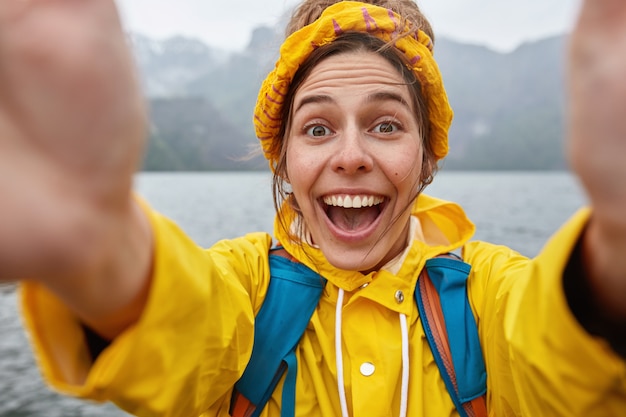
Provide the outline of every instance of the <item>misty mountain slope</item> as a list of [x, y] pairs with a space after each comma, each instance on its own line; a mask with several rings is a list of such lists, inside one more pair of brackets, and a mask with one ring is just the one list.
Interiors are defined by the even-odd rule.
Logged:
[[253, 112], [260, 86], [265, 77], [272, 69], [277, 56], [277, 52], [280, 44], [279, 37], [274, 29], [267, 27], [259, 27], [253, 33], [250, 43], [242, 53], [232, 53], [223, 64], [214, 68], [203, 76], [186, 84], [186, 90], [188, 95], [199, 94], [208, 97], [221, 112], [227, 116], [236, 125], [241, 127], [249, 135], [254, 135], [252, 120]]
[[144, 91], [148, 97], [166, 97], [187, 95], [186, 86], [223, 64], [225, 57], [225, 52], [214, 50], [199, 40], [180, 36], [167, 39], [163, 41], [156, 41], [139, 34], [131, 34], [129, 38], [142, 79]]
[[150, 99], [150, 139], [143, 166], [143, 170], [185, 170], [192, 171], [213, 170], [258, 169], [267, 165], [260, 164], [259, 158], [248, 160], [252, 147], [257, 146], [256, 140], [243, 134], [219, 113], [216, 109], [206, 98], [199, 97]]
[[438, 59], [455, 117], [450, 133], [451, 154], [446, 163], [446, 168], [483, 169], [561, 169], [565, 167], [562, 144], [565, 103], [563, 79], [565, 38], [561, 36], [523, 45], [511, 53], [500, 54], [481, 47], [464, 45], [443, 40], [437, 46], [436, 55]]

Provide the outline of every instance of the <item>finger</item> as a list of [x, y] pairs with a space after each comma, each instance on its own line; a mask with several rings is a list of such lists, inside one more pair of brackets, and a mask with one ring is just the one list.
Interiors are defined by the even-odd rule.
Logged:
[[616, 30], [623, 30], [626, 19], [626, 2], [622, 0], [583, 0], [576, 26], [577, 30], [585, 30], [589, 28], [600, 28], [604, 31], [608, 32]]
[[[144, 106], [135, 68], [114, 2], [110, 0], [26, 0], [23, 7], [7, 7], [6, 3], [19, 3], [19, 0], [1, 0], [3, 15], [0, 19], [0, 110], [26, 140], [49, 159], [65, 170], [94, 171], [99, 167], [106, 171], [108, 161], [116, 162], [118, 171], [133, 171], [144, 133]], [[23, 148], [28, 145], [20, 140]], [[103, 161], [102, 155], [110, 156]]]
[[[12, 103], [21, 108], [27, 103], [39, 104], [47, 97], [82, 97], [83, 101], [92, 98], [104, 98], [113, 90], [132, 87], [118, 84], [131, 81], [128, 76], [116, 76], [132, 72], [132, 62], [114, 3], [109, 0], [27, 0], [19, 13], [13, 13], [11, 19], [0, 22], [0, 99], [5, 103]], [[1, 3], [21, 3], [16, 0], [5, 0]], [[59, 106], [52, 106], [52, 114]]]

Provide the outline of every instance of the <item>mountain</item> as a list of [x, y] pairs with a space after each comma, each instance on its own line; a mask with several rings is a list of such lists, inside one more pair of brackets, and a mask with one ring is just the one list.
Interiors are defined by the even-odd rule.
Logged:
[[225, 59], [225, 52], [214, 50], [199, 40], [180, 36], [170, 38], [163, 41], [156, 41], [139, 34], [134, 33], [129, 36], [129, 41], [135, 56], [138, 68], [142, 78], [144, 91], [148, 97], [166, 97], [187, 95], [186, 85], [206, 75], [205, 74], [223, 64]]
[[[259, 158], [237, 162], [237, 156], [248, 155], [250, 147], [256, 145], [252, 123], [252, 114], [260, 84], [275, 62], [281, 38], [275, 28], [259, 27], [253, 33], [248, 47], [243, 52], [228, 52], [214, 49], [196, 39], [177, 37], [162, 41], [155, 41], [136, 34], [130, 36], [146, 94], [150, 102], [152, 130], [151, 140], [144, 165], [144, 169], [264, 169], [267, 165]], [[500, 53], [478, 45], [465, 44], [443, 38], [437, 40], [435, 55], [441, 69], [455, 117], [450, 133], [450, 155], [443, 163], [444, 169], [564, 169], [566, 165], [563, 155], [565, 96], [563, 82], [566, 35], [525, 44], [508, 53]]]
[[204, 77], [200, 77], [186, 85], [186, 90], [188, 95], [200, 94], [210, 99], [219, 111], [226, 115], [235, 125], [241, 127], [253, 140], [254, 134], [252, 122], [253, 112], [260, 86], [265, 77], [272, 69], [277, 57], [277, 52], [280, 44], [278, 36], [274, 29], [267, 27], [260, 27], [253, 31], [250, 43], [243, 52], [231, 54], [221, 65], [206, 73]]
[[558, 36], [526, 44], [507, 54], [498, 53], [481, 46], [466, 45], [442, 39], [437, 43], [436, 55], [455, 114], [454, 122], [450, 132], [450, 142], [451, 152], [445, 163], [446, 168], [478, 169], [564, 169], [566, 165], [563, 156], [565, 97], [563, 80], [566, 36]]
[[143, 170], [169, 170], [184, 171], [258, 169], [267, 165], [249, 157], [251, 153], [250, 144], [250, 137], [245, 135], [234, 125], [229, 120], [225, 119], [208, 99], [201, 97], [179, 97], [175, 98], [159, 98], [150, 100], [150, 139], [143, 165]]

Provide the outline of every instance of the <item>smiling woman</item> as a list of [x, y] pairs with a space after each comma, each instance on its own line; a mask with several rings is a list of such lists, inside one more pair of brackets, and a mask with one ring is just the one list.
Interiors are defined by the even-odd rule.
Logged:
[[[391, 64], [374, 52], [351, 52], [328, 57], [313, 69], [294, 95], [294, 109], [286, 141], [287, 177], [292, 186], [294, 199], [303, 217], [312, 240], [325, 253], [332, 264], [343, 269], [365, 271], [377, 269], [399, 254], [407, 243], [409, 210], [420, 189], [423, 156], [421, 129], [416, 120], [409, 89], [402, 77]], [[367, 201], [380, 201], [375, 207], [354, 208], [354, 199], [361, 205], [361, 196]], [[326, 200], [337, 201], [333, 206], [326, 205]]]
[[[572, 106], [569, 145], [572, 163], [592, 205], [567, 220], [533, 260], [503, 246], [472, 240], [476, 228], [459, 205], [423, 194], [447, 151], [452, 113], [434, 55], [434, 37], [429, 23], [413, 0], [304, 0], [293, 15], [277, 63], [260, 88], [253, 124], [272, 173], [276, 218], [273, 236], [263, 231], [221, 241], [202, 249], [177, 226], [132, 193], [132, 169], [138, 161], [147, 126], [141, 95], [112, 0], [0, 2], [0, 168], [10, 175], [0, 175], [0, 277], [29, 277], [21, 283], [22, 311], [40, 367], [49, 384], [63, 393], [100, 401], [109, 400], [137, 416], [489, 416], [613, 416], [626, 410], [626, 306], [626, 232], [625, 89], [626, 4], [621, 0], [586, 0], [571, 48], [570, 75]], [[240, 222], [237, 210], [229, 210], [217, 222]]]

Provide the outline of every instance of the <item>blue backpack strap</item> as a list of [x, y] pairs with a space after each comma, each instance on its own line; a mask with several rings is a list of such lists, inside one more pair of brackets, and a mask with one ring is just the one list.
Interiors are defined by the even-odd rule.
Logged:
[[445, 255], [427, 261], [416, 286], [415, 296], [423, 326], [430, 346], [447, 388], [458, 411], [462, 417], [486, 416], [486, 371], [476, 323], [468, 298], [466, 281], [471, 268], [469, 264], [449, 255]]
[[295, 349], [305, 331], [321, 296], [326, 280], [303, 264], [275, 254], [270, 254], [269, 259], [271, 277], [266, 297], [255, 319], [254, 343], [251, 357], [243, 375], [236, 384], [231, 403], [231, 415], [239, 417], [253, 417], [258, 416], [271, 396], [284, 373], [287, 372], [283, 388], [281, 416], [293, 417], [295, 409], [295, 387], [297, 368]]

